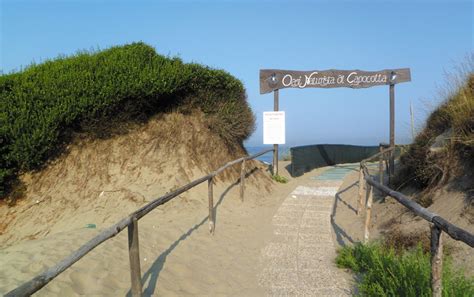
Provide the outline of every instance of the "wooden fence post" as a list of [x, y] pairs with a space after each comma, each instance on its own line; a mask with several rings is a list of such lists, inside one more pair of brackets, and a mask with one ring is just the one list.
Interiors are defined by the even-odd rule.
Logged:
[[369, 239], [370, 231], [371, 210], [372, 206], [373, 194], [373, 188], [370, 184], [366, 183], [367, 190], [366, 191], [367, 206], [366, 211], [366, 217], [364, 233], [364, 243], [367, 243]]
[[211, 177], [208, 181], [208, 189], [209, 209], [209, 232], [212, 234], [214, 234], [215, 227], [214, 214], [213, 195], [213, 177]]
[[136, 217], [134, 217], [131, 224], [128, 225], [128, 236], [129, 258], [130, 262], [131, 284], [131, 293], [133, 297], [140, 297], [142, 294], [141, 273], [140, 264], [139, 247], [138, 226], [138, 222]]
[[384, 185], [384, 170], [383, 166], [384, 154], [384, 150], [382, 145], [380, 145], [379, 150], [380, 150], [379, 165], [379, 180], [380, 184]]
[[432, 296], [437, 297], [442, 297], [442, 278], [443, 254], [442, 231], [440, 228], [433, 224], [431, 227], [431, 245], [430, 249], [431, 253], [431, 274], [432, 292]]
[[390, 170], [389, 174], [390, 180], [392, 179], [395, 171], [395, 161], [394, 163], [395, 157], [395, 153], [393, 148], [395, 147], [395, 88], [395, 84], [390, 84], [389, 86], [390, 112], [390, 142], [389, 144], [392, 149], [390, 152], [390, 157], [389, 161], [390, 165]]
[[[273, 175], [278, 176], [279, 172], [278, 168], [279, 166], [278, 162], [279, 162], [278, 158], [279, 152], [279, 146], [278, 144], [274, 144], [273, 161]], [[277, 90], [274, 90], [274, 111], [279, 111], [279, 89], [275, 89]]]
[[243, 203], [244, 200], [245, 182], [245, 161], [246, 163], [245, 158], [242, 162], [241, 166], [241, 170], [240, 187], [240, 198]]
[[362, 209], [363, 197], [363, 187], [364, 176], [362, 166], [360, 166], [359, 173], [359, 189], [358, 193], [359, 197], [357, 211], [357, 215], [360, 215]]

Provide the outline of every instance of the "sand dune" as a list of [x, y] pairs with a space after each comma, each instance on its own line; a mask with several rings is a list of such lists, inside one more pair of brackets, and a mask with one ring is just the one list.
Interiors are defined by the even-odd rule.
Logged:
[[[170, 202], [165, 211], [158, 209], [139, 221], [140, 253], [145, 295], [176, 296], [197, 296], [202, 295], [223, 296], [247, 296], [250, 291], [253, 295], [260, 290], [255, 277], [259, 269], [258, 256], [271, 227], [270, 221], [274, 212], [280, 201], [279, 197], [263, 197], [256, 194], [256, 189], [249, 189], [246, 201], [242, 203], [238, 198], [238, 187], [219, 184], [216, 188], [216, 193], [227, 193], [218, 200], [217, 212], [216, 233], [213, 237], [208, 233], [205, 189], [201, 188], [180, 199]], [[71, 267], [38, 292], [37, 296], [65, 296], [76, 295], [119, 296], [127, 294], [130, 286], [129, 266], [126, 231], [100, 246]], [[0, 292], [4, 293], [48, 267], [54, 264], [97, 233], [100, 229], [79, 228], [71, 231], [55, 234], [42, 239], [28, 241], [0, 250], [0, 265], [2, 269], [0, 277]]]
[[[79, 140], [69, 147], [65, 155], [52, 163], [45, 169], [22, 177], [27, 189], [26, 196], [14, 207], [0, 206], [1, 229], [0, 242], [3, 246], [0, 250], [0, 294], [9, 291], [57, 262], [98, 233], [146, 203], [214, 170], [231, 160], [242, 156], [244, 152], [237, 148], [232, 151], [215, 135], [210, 132], [201, 116], [193, 115], [169, 114], [150, 121], [146, 125], [127, 134], [104, 140]], [[219, 175], [214, 191], [214, 201], [217, 206], [216, 231], [214, 236], [209, 236], [207, 221], [208, 212], [207, 183], [202, 184], [158, 208], [139, 221], [140, 253], [145, 292], [149, 295], [182, 296], [194, 296], [206, 293], [245, 296], [246, 290], [255, 290], [257, 284], [251, 272], [257, 269], [259, 249], [265, 239], [265, 219], [271, 220], [272, 210], [278, 203], [278, 195], [270, 197], [273, 185], [266, 166], [255, 160], [246, 165], [252, 174], [247, 178], [245, 203], [240, 202], [237, 181], [240, 174], [239, 168], [232, 168]], [[38, 292], [38, 296], [59, 296], [82, 295], [118, 296], [127, 294], [130, 284], [126, 230], [94, 250]], [[181, 127], [193, 125], [193, 131], [180, 131]]]

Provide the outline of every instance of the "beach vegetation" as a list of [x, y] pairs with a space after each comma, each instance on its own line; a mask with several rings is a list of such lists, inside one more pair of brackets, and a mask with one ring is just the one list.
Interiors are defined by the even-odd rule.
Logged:
[[[436, 189], [446, 184], [454, 178], [465, 176], [474, 173], [474, 56], [461, 66], [456, 74], [448, 75], [448, 83], [441, 93], [443, 99], [440, 105], [428, 116], [425, 126], [418, 134], [406, 153], [401, 156], [401, 168], [395, 180], [395, 185], [399, 187], [410, 185], [422, 190]], [[474, 179], [468, 177], [463, 184], [471, 190], [474, 185]], [[417, 201], [428, 207], [432, 202], [428, 196], [423, 196], [426, 201]]]
[[[432, 296], [430, 254], [423, 251], [421, 244], [413, 249], [397, 251], [393, 248], [383, 244], [375, 242], [368, 244], [357, 244], [353, 246], [347, 246], [339, 250], [336, 260], [336, 264], [341, 268], [347, 268], [356, 273], [358, 281], [357, 286], [357, 291], [360, 296], [410, 296], [416, 297], [425, 296]], [[464, 271], [454, 269], [452, 265], [449, 257], [444, 257], [442, 276], [442, 292], [443, 296], [474, 296], [474, 278], [465, 276]]]
[[95, 138], [105, 138], [126, 132], [131, 123], [145, 123], [151, 116], [164, 112], [174, 111], [187, 114], [198, 110], [205, 114], [207, 126], [224, 140], [230, 150], [236, 146], [243, 147], [243, 141], [254, 131], [254, 116], [248, 104], [243, 83], [225, 71], [194, 63], [184, 63], [180, 58], [163, 56], [157, 53], [154, 48], [141, 42], [120, 46], [116, 46], [103, 50], [82, 51], [70, 56], [62, 56], [37, 64], [32, 64], [19, 71], [0, 75], [0, 197], [4, 197], [12, 188], [19, 174], [26, 171], [40, 169], [50, 161], [61, 154], [77, 133]]
[[278, 175], [272, 175], [272, 179], [277, 182], [280, 183], [288, 183], [288, 178], [285, 177], [277, 174]]

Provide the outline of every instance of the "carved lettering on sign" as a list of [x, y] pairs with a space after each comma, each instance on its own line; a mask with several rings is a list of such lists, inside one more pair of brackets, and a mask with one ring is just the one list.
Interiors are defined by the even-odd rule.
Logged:
[[260, 71], [260, 93], [267, 93], [277, 89], [288, 88], [334, 88], [338, 87], [361, 88], [365, 88], [380, 85], [394, 84], [411, 81], [410, 68], [404, 68], [402, 69], [390, 69], [372, 72], [368, 71], [354, 70], [336, 70], [314, 71], [301, 71], [281, 70], [265, 69]]

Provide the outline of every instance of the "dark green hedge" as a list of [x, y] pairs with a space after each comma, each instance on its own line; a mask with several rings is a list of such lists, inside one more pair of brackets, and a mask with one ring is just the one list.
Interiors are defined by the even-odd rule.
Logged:
[[245, 91], [240, 81], [224, 71], [211, 69], [201, 65], [183, 63], [180, 59], [161, 56], [151, 47], [143, 43], [135, 43], [123, 46], [119, 46], [96, 52], [81, 52], [71, 57], [62, 57], [37, 65], [32, 65], [19, 72], [0, 76], [0, 197], [8, 188], [10, 183], [20, 172], [39, 168], [59, 150], [68, 140], [73, 131], [93, 132], [95, 128], [107, 127], [110, 121], [132, 120], [137, 117], [145, 118], [171, 107], [185, 111], [197, 108], [201, 109], [210, 119], [210, 126], [228, 142], [241, 142], [253, 132], [254, 118], [246, 100]]

